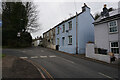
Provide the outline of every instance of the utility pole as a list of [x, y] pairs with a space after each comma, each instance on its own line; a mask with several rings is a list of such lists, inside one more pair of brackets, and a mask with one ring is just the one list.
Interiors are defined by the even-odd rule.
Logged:
[[78, 24], [77, 17], [77, 11], [76, 13], [76, 54], [78, 54], [78, 36], [77, 25]]

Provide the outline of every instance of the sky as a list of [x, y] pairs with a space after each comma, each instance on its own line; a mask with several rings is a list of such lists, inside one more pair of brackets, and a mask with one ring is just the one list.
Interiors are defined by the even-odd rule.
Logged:
[[[31, 34], [33, 38], [33, 39], [38, 36], [38, 37], [43, 35], [43, 33], [47, 31], [51, 28], [52, 28], [58, 24], [59, 23], [66, 19], [70, 18], [70, 17], [75, 15], [76, 11], [77, 13], [81, 12], [81, 8], [84, 4], [85, 2], [91, 9], [91, 13], [93, 16], [97, 13], [101, 12], [104, 4], [107, 4], [107, 8], [113, 7], [113, 8], [117, 9], [118, 7], [118, 1], [120, 1], [120, 0], [22, 0], [25, 1], [33, 1], [36, 6], [37, 6], [39, 20], [38, 18], [38, 22], [39, 24], [40, 30]], [[14, 0], [7, 0], [7, 1], [11, 2], [10, 1], [14, 2], [12, 1], [16, 1]], [[4, 1], [5, 1], [5, 0], [1, 0]], [[16, 0], [17, 1], [19, 0]]]
[[[40, 30], [36, 32], [32, 33], [32, 37], [34, 38], [38, 36], [42, 36], [44, 32], [45, 32], [51, 28], [52, 28], [59, 23], [64, 20], [71, 17], [72, 16], [74, 16], [77, 11], [78, 13], [81, 12], [81, 8], [84, 4], [84, 2], [35, 2], [34, 2], [36, 6], [37, 4], [37, 9], [39, 12], [39, 19], [38, 21], [40, 25], [41, 30]], [[118, 2], [86, 2], [87, 6], [91, 8], [91, 13], [93, 16], [97, 13], [101, 12], [104, 4], [107, 4], [107, 8], [111, 8], [112, 7], [116, 9], [118, 8]]]

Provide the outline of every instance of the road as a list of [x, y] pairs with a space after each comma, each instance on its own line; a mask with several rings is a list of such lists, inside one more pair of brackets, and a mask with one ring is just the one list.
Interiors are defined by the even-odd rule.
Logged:
[[[41, 70], [43, 70], [43, 74], [48, 78], [106, 78], [115, 80], [115, 78], [118, 78], [118, 69], [110, 66], [108, 66], [104, 64], [98, 63], [91, 61], [90, 61], [76, 57], [70, 55], [64, 54], [60, 52], [45, 48], [39, 47], [31, 47], [33, 48], [17, 49], [3, 49], [3, 52], [2, 53], [9, 55], [11, 55], [16, 56], [21, 58], [26, 59], [33, 63]], [[46, 73], [48, 74], [45, 74]]]

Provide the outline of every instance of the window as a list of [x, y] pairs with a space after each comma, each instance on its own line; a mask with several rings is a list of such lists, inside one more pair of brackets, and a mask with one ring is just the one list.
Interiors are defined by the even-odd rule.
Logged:
[[57, 45], [59, 45], [59, 38], [57, 38]]
[[62, 44], [64, 47], [65, 38], [66, 37], [62, 37]]
[[47, 31], [47, 36], [48, 38], [49, 34]]
[[111, 33], [118, 32], [117, 21], [112, 21], [108, 23], [109, 27], [109, 32]]
[[62, 31], [64, 34], [65, 30], [65, 25], [63, 25], [63, 31]]
[[57, 27], [57, 34], [59, 34], [59, 27]]
[[69, 45], [72, 45], [72, 36], [69, 36]]
[[115, 54], [119, 54], [119, 43], [117, 42], [110, 42], [110, 44], [111, 52]]
[[68, 22], [69, 24], [69, 30], [73, 29], [72, 28], [72, 21]]

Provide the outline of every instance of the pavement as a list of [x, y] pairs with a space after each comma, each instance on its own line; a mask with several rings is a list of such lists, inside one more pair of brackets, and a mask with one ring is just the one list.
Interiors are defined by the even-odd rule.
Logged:
[[3, 79], [18, 78], [41, 78], [41, 76], [39, 72], [36, 68], [35, 66], [34, 66], [30, 63], [24, 60], [14, 56], [10, 56], [6, 55], [6, 56], [2, 58], [2, 77]]
[[53, 50], [45, 48], [39, 47], [31, 47], [33, 48], [17, 49], [3, 49], [3, 53], [7, 55], [16, 56], [16, 57], [24, 59], [30, 62], [36, 66], [37, 68], [37, 69], [41, 70], [45, 78], [49, 78], [53, 79], [60, 78], [64, 78], [69, 80], [70, 79], [81, 79], [85, 78], [90, 79], [94, 80], [93, 79], [97, 80], [98, 79], [103, 80], [107, 78], [107, 80], [118, 80], [119, 76], [119, 71], [118, 67], [115, 67], [108, 65], [102, 63], [96, 62], [89, 60], [78, 57], [72, 56], [73, 55], [64, 54], [60, 52]]

